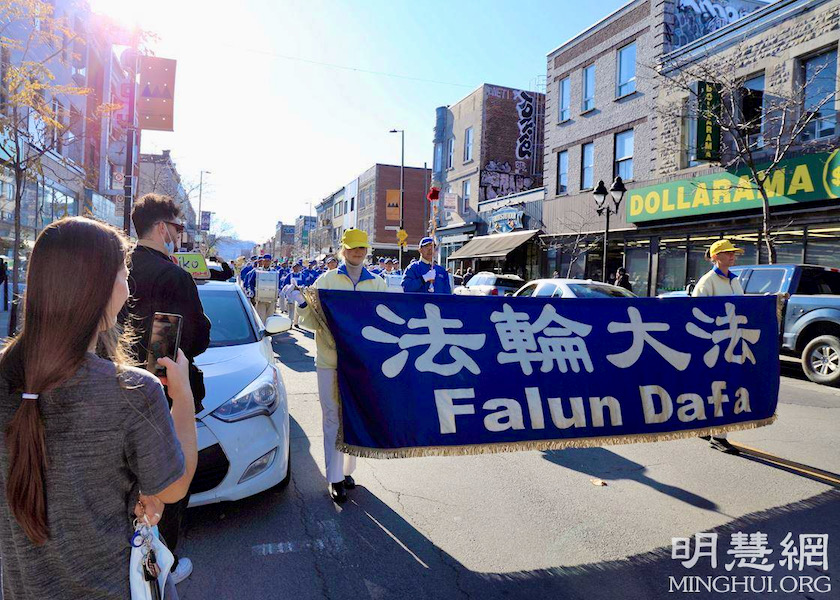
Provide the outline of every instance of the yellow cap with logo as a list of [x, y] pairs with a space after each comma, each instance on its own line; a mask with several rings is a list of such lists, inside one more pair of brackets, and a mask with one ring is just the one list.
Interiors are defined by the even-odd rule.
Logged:
[[350, 249], [363, 247], [366, 248], [370, 248], [367, 232], [359, 229], [352, 228], [345, 230], [342, 236], [341, 242], [344, 249]]
[[718, 254], [724, 252], [734, 252], [739, 254], [743, 254], [744, 250], [740, 248], [735, 247], [728, 239], [722, 239], [717, 241], [712, 244], [709, 251], [709, 255], [713, 257]]

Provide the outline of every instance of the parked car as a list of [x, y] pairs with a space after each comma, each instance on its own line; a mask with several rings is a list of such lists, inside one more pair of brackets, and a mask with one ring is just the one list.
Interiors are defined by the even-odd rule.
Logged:
[[206, 394], [203, 403], [204, 409], [196, 416], [198, 440], [198, 465], [191, 487], [190, 506], [242, 499], [275, 486], [286, 486], [291, 476], [289, 418], [286, 390], [274, 357], [270, 336], [290, 329], [291, 323], [287, 316], [273, 315], [263, 324], [237, 284], [208, 280], [196, 282], [205, 312], [212, 324], [210, 347], [196, 358], [196, 364], [204, 371]]
[[495, 296], [502, 295], [511, 295], [523, 285], [524, 281], [521, 277], [511, 274], [497, 274], [489, 272], [478, 272], [472, 276], [466, 286], [457, 287], [453, 290], [455, 294], [462, 295], [475, 295], [482, 296], [491, 295]]
[[781, 323], [782, 339], [782, 353], [800, 358], [804, 372], [809, 379], [817, 383], [832, 385], [840, 385], [840, 269], [809, 265], [785, 264], [740, 266], [732, 268], [732, 272], [737, 274], [746, 294], [768, 294], [783, 293], [788, 294]]
[[518, 297], [526, 297], [530, 296], [539, 297], [570, 298], [622, 297], [636, 297], [636, 295], [626, 289], [612, 284], [580, 279], [555, 278], [551, 279], [540, 279], [532, 281], [520, 288], [513, 296]]
[[[747, 295], [788, 294], [780, 326], [781, 336], [781, 352], [786, 355], [797, 357], [801, 362], [805, 375], [812, 381], [823, 384], [840, 385], [840, 269], [811, 265], [775, 264], [771, 265], [745, 265], [732, 268]], [[686, 290], [659, 294], [661, 298], [688, 296]]]

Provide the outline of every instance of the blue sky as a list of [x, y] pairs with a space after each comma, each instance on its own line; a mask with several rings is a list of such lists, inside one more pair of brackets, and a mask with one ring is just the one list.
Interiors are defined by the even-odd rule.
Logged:
[[[272, 235], [276, 220], [290, 221], [351, 180], [376, 162], [400, 164], [399, 136], [387, 133], [391, 128], [406, 129], [406, 165], [421, 166], [432, 161], [432, 133], [435, 107], [454, 103], [484, 82], [533, 90], [539, 76], [545, 78], [547, 52], [624, 4], [625, 0], [575, 1], [427, 1], [247, 0], [236, 3], [187, 0], [147, 0], [136, 4], [118, 0], [91, 0], [95, 8], [124, 19], [137, 19], [144, 28], [157, 32], [156, 55], [178, 59], [175, 105], [175, 132], [143, 132], [143, 152], [170, 149], [185, 180], [197, 182], [202, 169], [213, 172], [205, 177], [203, 208], [230, 222], [239, 236], [261, 242]], [[347, 68], [337, 68], [312, 63], [326, 63]]]

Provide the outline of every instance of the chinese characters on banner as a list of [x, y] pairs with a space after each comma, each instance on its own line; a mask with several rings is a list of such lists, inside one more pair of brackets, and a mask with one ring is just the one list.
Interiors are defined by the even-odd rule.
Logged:
[[774, 418], [779, 382], [775, 297], [593, 299], [471, 298], [320, 291], [319, 303], [335, 340], [339, 358], [338, 373], [343, 419], [343, 449], [365, 456], [404, 456], [599, 445], [684, 437], [768, 425]]

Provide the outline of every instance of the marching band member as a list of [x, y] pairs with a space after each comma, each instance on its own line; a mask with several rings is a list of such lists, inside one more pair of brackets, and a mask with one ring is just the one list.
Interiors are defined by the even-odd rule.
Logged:
[[451, 294], [452, 292], [448, 273], [442, 266], [434, 264], [435, 243], [433, 237], [424, 237], [418, 244], [421, 260], [412, 264], [406, 269], [402, 279], [401, 284], [405, 292], [411, 292], [445, 294]]
[[[356, 485], [351, 475], [356, 465], [356, 457], [342, 454], [336, 447], [339, 424], [339, 407], [337, 401], [337, 352], [324, 341], [318, 320], [313, 315], [300, 290], [293, 290], [288, 297], [297, 304], [303, 327], [315, 332], [317, 377], [320, 403], [322, 408], [326, 475], [329, 493], [334, 502], [342, 503], [347, 500], [346, 489], [353, 489]], [[373, 274], [363, 266], [370, 246], [367, 232], [357, 229], [348, 229], [343, 233], [339, 255], [343, 261], [340, 267], [326, 272], [314, 282], [314, 288], [321, 290], [337, 290], [386, 292], [386, 283], [378, 276]]]

